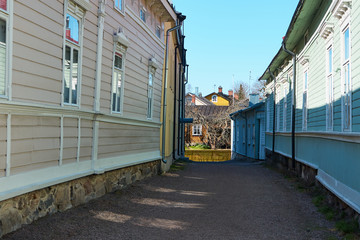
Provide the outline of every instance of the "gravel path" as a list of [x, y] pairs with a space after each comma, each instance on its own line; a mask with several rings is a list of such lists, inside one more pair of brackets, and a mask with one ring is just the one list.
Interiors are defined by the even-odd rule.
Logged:
[[67, 211], [43, 218], [15, 232], [5, 236], [4, 239], [121, 239], [307, 239], [337, 239], [337, 234], [334, 230], [334, 224], [325, 220], [311, 202], [311, 198], [307, 194], [299, 192], [292, 183], [281, 175], [258, 164], [251, 164], [244, 162], [232, 161], [227, 163], [217, 164], [188, 164], [185, 169], [142, 181], [124, 190], [110, 194], [89, 203]]

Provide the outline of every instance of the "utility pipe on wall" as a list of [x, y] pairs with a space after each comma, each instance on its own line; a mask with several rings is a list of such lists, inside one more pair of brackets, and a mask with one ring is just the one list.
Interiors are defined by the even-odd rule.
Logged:
[[275, 131], [276, 123], [275, 125], [276, 117], [276, 79], [272, 72], [271, 71], [269, 67], [268, 70], [270, 74], [273, 79], [274, 83], [273, 105], [273, 133], [272, 150], [272, 157], [274, 161], [275, 155]]
[[295, 169], [295, 119], [296, 101], [296, 54], [288, 50], [285, 45], [285, 41], [283, 41], [282, 45], [282, 49], [287, 53], [292, 56], [293, 60], [293, 80], [292, 103], [292, 133], [291, 137], [292, 141], [292, 168]]
[[166, 117], [166, 106], [167, 106], [166, 102], [167, 84], [168, 86], [167, 78], [167, 74], [168, 68], [167, 64], [168, 60], [168, 40], [170, 32], [180, 28], [181, 26], [182, 25], [178, 25], [174, 27], [167, 30], [166, 34], [165, 45], [165, 60], [164, 64], [165, 68], [164, 77], [164, 83], [163, 100], [163, 105], [162, 132], [162, 161], [163, 163], [167, 163], [167, 161], [165, 158], [165, 139], [166, 133], [165, 135]]

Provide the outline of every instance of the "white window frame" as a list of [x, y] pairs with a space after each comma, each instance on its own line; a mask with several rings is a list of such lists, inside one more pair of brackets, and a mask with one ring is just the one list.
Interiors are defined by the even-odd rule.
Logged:
[[291, 98], [290, 116], [290, 127], [289, 131], [292, 131], [293, 117], [292, 118], [293, 113], [294, 97], [293, 88], [294, 90], [293, 74], [294, 73], [289, 73], [289, 83], [290, 81], [289, 87], [290, 87], [289, 91]]
[[161, 39], [161, 27], [159, 24], [157, 27], [156, 25], [155, 34], [159, 39]]
[[278, 85], [276, 88], [276, 131], [279, 132], [280, 130], [280, 112], [281, 114], [280, 107], [280, 91], [281, 93], [280, 87], [282, 86]]
[[266, 119], [267, 117], [266, 126], [266, 130], [269, 131], [270, 131], [270, 100], [268, 97], [266, 103], [266, 109], [267, 107], [266, 112]]
[[114, 8], [121, 13], [124, 13], [124, 1], [126, 0], [114, 0]]
[[213, 95], [212, 98], [212, 102], [217, 102], [217, 97], [218, 99], [217, 95]]
[[156, 68], [151, 66], [149, 68], [148, 86], [148, 91], [147, 96], [148, 100], [147, 111], [147, 119], [150, 120], [151, 120], [153, 115], [154, 95], [154, 87]]
[[303, 94], [302, 113], [302, 130], [305, 131], [307, 130], [308, 122], [308, 94], [309, 76], [309, 68], [307, 67], [305, 67], [303, 79]]
[[[116, 43], [114, 44], [113, 59], [112, 73], [111, 88], [111, 106], [110, 106], [112, 115], [113, 114], [123, 114], [124, 91], [125, 77], [125, 67], [126, 49], [123, 45]], [[122, 56], [122, 65], [121, 63], [122, 68], [116, 68], [115, 65], [115, 58], [118, 53]], [[119, 92], [117, 87], [115, 87], [119, 85], [119, 79], [116, 80], [114, 79], [117, 74], [121, 74], [120, 85], [121, 87]], [[116, 94], [116, 100], [119, 96], [119, 99], [120, 103], [115, 102], [115, 111], [114, 108], [114, 93]], [[116, 92], [114, 92], [114, 88], [116, 89]]]
[[202, 134], [202, 125], [200, 124], [194, 124], [192, 127], [192, 135], [195, 136], [201, 136]]
[[288, 89], [285, 85], [283, 88], [283, 132], [286, 132], [287, 128], [287, 111], [288, 107], [287, 100]]
[[[350, 17], [349, 15], [344, 18], [343, 24], [342, 22], [341, 27], [341, 47], [342, 51], [341, 56], [341, 98], [342, 127], [342, 131], [347, 132], [351, 132], [352, 128], [352, 76], [351, 69], [352, 65], [351, 58], [351, 34]], [[345, 59], [345, 37], [344, 35], [347, 30], [349, 30], [349, 55], [348, 59]], [[346, 83], [346, 66], [348, 66], [348, 80], [346, 85]]]
[[0, 9], [0, 18], [5, 21], [6, 25], [6, 35], [5, 44], [0, 44], [5, 46], [5, 58], [4, 63], [5, 61], [4, 72], [5, 70], [4, 79], [4, 92], [2, 95], [0, 92], [0, 98], [11, 100], [11, 76], [12, 54], [12, 25], [13, 13], [12, 15], [13, 1], [11, 0], [7, 0], [6, 4], [6, 10]]
[[[62, 106], [71, 106], [78, 107], [80, 106], [81, 94], [82, 59], [83, 39], [82, 39], [84, 28], [84, 24], [85, 10], [75, 3], [71, 1], [65, 1], [64, 16], [64, 26], [63, 59], [63, 73], [62, 96]], [[74, 61], [73, 60], [73, 51], [76, 50], [78, 51], [77, 87], [76, 92], [76, 104], [72, 103], [72, 76], [69, 85], [69, 102], [65, 102], [65, 67], [66, 47], [70, 47], [71, 51], [70, 62]], [[68, 14], [74, 18], [79, 21], [79, 36], [78, 43], [73, 42], [66, 38], [66, 19]], [[73, 66], [71, 63], [70, 70], [70, 75], [72, 75], [72, 70]]]
[[[325, 78], [326, 84], [326, 131], [333, 131], [333, 127], [334, 123], [333, 116], [334, 106], [333, 108], [334, 98], [334, 66], [333, 61], [334, 57], [334, 50], [333, 41], [334, 40], [330, 39], [326, 47], [326, 74]], [[331, 51], [331, 57], [330, 54], [330, 49]], [[331, 67], [330, 65], [331, 62]]]
[[142, 6], [141, 5], [139, 12], [139, 16], [141, 20], [145, 23], [146, 23], [147, 14], [147, 10]]

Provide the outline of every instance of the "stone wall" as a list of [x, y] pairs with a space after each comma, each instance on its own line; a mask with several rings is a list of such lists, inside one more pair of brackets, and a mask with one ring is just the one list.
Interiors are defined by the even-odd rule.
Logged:
[[185, 157], [188, 157], [191, 161], [200, 162], [219, 162], [231, 160], [231, 151], [230, 149], [220, 150], [214, 150], [210, 149], [198, 150], [187, 149], [185, 152]]
[[93, 175], [81, 178], [28, 193], [0, 202], [0, 237], [5, 234], [13, 231], [19, 228], [24, 224], [29, 224], [36, 220], [49, 214], [63, 211], [87, 202], [91, 200], [102, 196], [107, 193], [122, 189], [127, 186], [139, 180], [156, 175], [160, 172], [160, 161], [147, 163], [107, 172], [100, 175]]

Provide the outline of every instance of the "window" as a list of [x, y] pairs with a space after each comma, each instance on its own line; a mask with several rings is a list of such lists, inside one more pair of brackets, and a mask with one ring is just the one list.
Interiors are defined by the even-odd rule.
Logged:
[[280, 131], [280, 112], [281, 114], [280, 107], [280, 86], [277, 86], [278, 89], [276, 89], [276, 131]]
[[213, 95], [212, 98], [212, 102], [217, 102], [217, 95]]
[[351, 56], [350, 49], [350, 31], [349, 26], [348, 24], [344, 30], [343, 29], [342, 40], [343, 45], [342, 47], [343, 51], [342, 58], [342, 110], [342, 120], [343, 130], [346, 131], [350, 131], [351, 125], [351, 96], [352, 92], [351, 81], [351, 67], [350, 54]]
[[9, 71], [8, 68], [8, 39], [9, 35], [8, 30], [9, 18], [7, 2], [6, 0], [0, 0], [0, 96], [6, 96], [7, 92], [8, 76], [7, 76]]
[[288, 92], [287, 87], [284, 87], [283, 92], [283, 129], [284, 133], [286, 131], [287, 119], [287, 108], [288, 110], [287, 103], [287, 98]]
[[65, 45], [63, 63], [64, 72], [63, 99], [64, 104], [73, 105], [78, 105], [79, 99], [80, 76], [81, 62], [81, 39], [82, 19], [85, 13], [73, 3], [69, 2], [66, 15], [65, 16], [66, 21], [65, 40]]
[[307, 129], [308, 111], [308, 105], [307, 101], [308, 95], [308, 71], [307, 69], [304, 73], [304, 79], [303, 102], [303, 110], [302, 114], [303, 120], [303, 130], [305, 130]]
[[148, 105], [147, 114], [147, 118], [150, 119], [152, 118], [153, 106], [153, 93], [154, 81], [154, 77], [156, 69], [157, 68], [151, 67], [150, 68], [148, 82]]
[[327, 93], [326, 118], [326, 129], [331, 131], [333, 128], [333, 79], [333, 48], [331, 44], [327, 49], [327, 66], [326, 70], [327, 74], [326, 78], [327, 88]]
[[115, 0], [115, 8], [121, 11], [123, 11], [123, 0]]
[[157, 26], [156, 29], [156, 36], [159, 38], [161, 38], [161, 30], [160, 26]]
[[200, 124], [195, 124], [197, 125], [193, 125], [192, 131], [192, 135], [194, 136], [197, 136], [202, 135], [202, 125]]
[[145, 8], [142, 7], [140, 10], [140, 19], [144, 22], [146, 22], [146, 12]]
[[119, 113], [123, 112], [122, 111], [122, 105], [123, 99], [122, 101], [124, 71], [123, 67], [124, 63], [123, 54], [118, 49], [115, 51], [114, 58], [112, 85], [112, 112]]
[[267, 107], [266, 112], [266, 130], [269, 131], [270, 131], [270, 99], [269, 97], [266, 101], [266, 109]]

